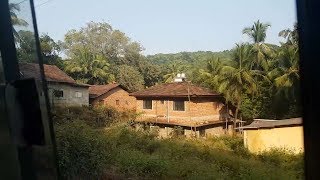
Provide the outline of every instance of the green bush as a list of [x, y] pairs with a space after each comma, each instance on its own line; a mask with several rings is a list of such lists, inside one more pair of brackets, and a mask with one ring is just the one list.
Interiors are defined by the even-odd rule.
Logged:
[[290, 154], [281, 150], [268, 152], [257, 155], [250, 154], [243, 146], [241, 137], [233, 137], [225, 136], [206, 139], [188, 139], [180, 138], [159, 139], [154, 131], [136, 130], [126, 123], [114, 124], [104, 129], [96, 129], [79, 120], [73, 120], [60, 124], [56, 124], [57, 137], [59, 157], [59, 164], [64, 177], [69, 178], [97, 179], [102, 177], [106, 173], [113, 175], [121, 175], [117, 177], [140, 179], [303, 179], [303, 156]]
[[103, 133], [93, 129], [84, 123], [80, 121], [75, 121], [57, 125], [55, 127], [56, 133], [56, 137], [58, 152], [59, 167], [62, 173], [65, 178], [79, 177], [98, 177], [103, 174], [106, 169], [110, 159], [110, 155], [108, 151], [108, 142], [105, 137]]
[[290, 150], [283, 148], [273, 148], [273, 149], [261, 153], [257, 155], [257, 158], [262, 161], [272, 165], [272, 166], [279, 167], [296, 172], [296, 176], [302, 178], [304, 175], [304, 170], [303, 172], [304, 166], [304, 157], [302, 153], [300, 154], [295, 154]]
[[96, 128], [105, 127], [110, 125], [113, 123], [125, 122], [136, 119], [136, 113], [133, 111], [120, 112], [111, 107], [101, 106], [86, 106], [78, 107], [80, 106], [75, 106], [73, 107], [56, 107], [52, 109], [53, 118], [54, 122], [59, 123], [63, 123], [73, 121], [79, 121], [79, 120], [84, 122], [88, 125]]
[[177, 138], [185, 136], [184, 135], [184, 129], [180, 126], [174, 126], [174, 127], [170, 133], [170, 137]]

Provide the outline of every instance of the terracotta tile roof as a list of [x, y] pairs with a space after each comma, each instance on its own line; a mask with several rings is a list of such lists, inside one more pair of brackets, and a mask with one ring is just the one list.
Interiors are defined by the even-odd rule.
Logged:
[[294, 118], [290, 119], [277, 120], [259, 119], [254, 119], [254, 121], [249, 125], [238, 128], [239, 129], [251, 129], [268, 128], [273, 128], [287, 126], [302, 125], [302, 118]]
[[[88, 86], [88, 85], [76, 83], [76, 81], [61, 70], [56, 66], [54, 65], [48, 65], [44, 64], [44, 71], [45, 77], [48, 82], [52, 82], [65, 83], [78, 86]], [[40, 71], [39, 65], [35, 63], [19, 63], [19, 66], [22, 78], [34, 78], [37, 80], [41, 80]]]
[[109, 83], [111, 84], [103, 85], [91, 85], [89, 88], [90, 99], [91, 98], [95, 98], [104, 94], [117, 87], [121, 87], [122, 89], [126, 89], [120, 85], [116, 83]]
[[187, 82], [175, 82], [171, 83], [166, 83], [158, 85], [153, 86], [149, 88], [139, 91], [130, 94], [131, 96], [140, 97], [188, 97], [188, 87], [189, 89], [189, 94], [191, 97], [198, 96], [212, 97], [213, 96], [220, 96], [221, 94], [214, 92], [211, 91], [205, 88], [197, 86]]

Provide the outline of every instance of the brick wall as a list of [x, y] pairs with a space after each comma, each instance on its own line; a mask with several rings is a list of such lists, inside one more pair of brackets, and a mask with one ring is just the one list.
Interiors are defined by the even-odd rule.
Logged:
[[103, 103], [104, 105], [113, 107], [117, 109], [117, 110], [121, 110], [136, 109], [136, 98], [131, 96], [129, 96], [129, 93], [121, 88], [120, 87], [116, 87], [103, 95], [93, 100], [92, 103], [94, 105], [99, 103]]
[[[222, 112], [223, 103], [221, 101], [209, 99], [197, 99], [192, 99], [189, 103], [188, 99], [176, 99], [164, 100], [160, 99], [152, 100], [152, 109], [143, 109], [143, 99], [137, 99], [137, 111], [143, 113], [142, 118], [154, 118], [152, 117], [166, 118], [167, 120], [168, 116], [170, 120], [202, 120], [219, 119], [219, 117]], [[177, 111], [173, 110], [173, 100], [184, 100], [185, 104], [185, 111]]]

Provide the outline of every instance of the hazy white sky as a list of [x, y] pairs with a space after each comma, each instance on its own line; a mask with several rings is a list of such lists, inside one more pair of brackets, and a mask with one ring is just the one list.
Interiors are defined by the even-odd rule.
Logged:
[[43, 33], [47, 33], [56, 40], [63, 40], [65, 33], [69, 30], [74, 28], [78, 29], [90, 21], [104, 21], [110, 23], [113, 27], [126, 33], [132, 40], [140, 42], [146, 50], [142, 54], [171, 53], [183, 51], [193, 51], [204, 50], [217, 51], [229, 49], [233, 47], [235, 43], [246, 41], [248, 40], [241, 32], [244, 27], [252, 25], [254, 21], [259, 19], [264, 22], [268, 22], [272, 25], [267, 34], [267, 42], [277, 44], [282, 39], [278, 37], [278, 32], [286, 28], [291, 28], [296, 20], [295, 0], [218, 0], [132, 0], [55, 0], [35, 0], [37, 18], [39, 31]]

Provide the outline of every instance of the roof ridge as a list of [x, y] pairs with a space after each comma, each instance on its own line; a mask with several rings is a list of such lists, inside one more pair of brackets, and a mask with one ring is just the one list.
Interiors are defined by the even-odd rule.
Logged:
[[166, 96], [170, 97], [179, 96], [188, 96], [192, 95], [199, 96], [218, 96], [222, 95], [220, 94], [200, 85], [193, 84], [192, 82], [187, 82], [183, 81], [185, 82], [176, 82], [164, 83], [158, 84], [142, 90], [131, 93], [130, 95], [135, 96], [150, 96], [148, 97], [157, 96]]

